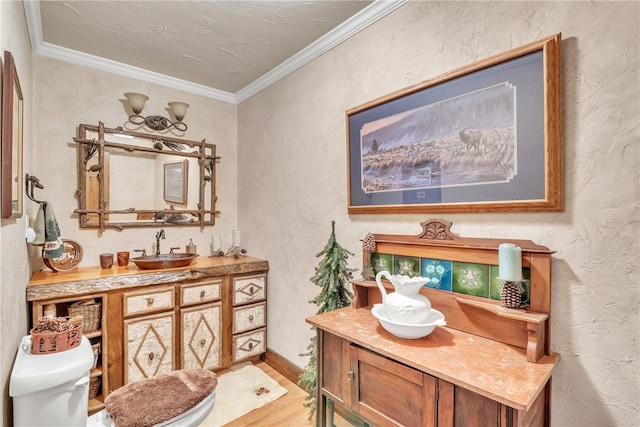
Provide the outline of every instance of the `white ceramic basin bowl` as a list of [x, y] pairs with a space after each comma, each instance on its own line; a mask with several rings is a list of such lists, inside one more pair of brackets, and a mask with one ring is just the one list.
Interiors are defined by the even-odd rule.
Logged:
[[446, 326], [443, 314], [437, 310], [431, 308], [428, 319], [426, 323], [414, 324], [402, 323], [391, 320], [388, 316], [383, 305], [381, 304], [375, 304], [372, 309], [372, 313], [380, 322], [383, 328], [395, 336], [408, 339], [417, 339], [427, 336], [432, 333], [436, 326]]

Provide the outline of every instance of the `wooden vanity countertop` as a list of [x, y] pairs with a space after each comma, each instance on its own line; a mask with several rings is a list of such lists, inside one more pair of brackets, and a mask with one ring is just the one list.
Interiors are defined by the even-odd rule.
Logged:
[[558, 353], [544, 356], [536, 363], [527, 362], [525, 350], [509, 345], [446, 327], [437, 327], [429, 336], [419, 339], [404, 339], [396, 337], [385, 330], [371, 312], [369, 307], [357, 308], [347, 307], [306, 318], [307, 322], [316, 327], [396, 361], [519, 410], [528, 410], [551, 377], [552, 371], [559, 359]]
[[34, 301], [53, 298], [80, 295], [106, 291], [115, 289], [142, 286], [152, 284], [173, 283], [188, 280], [196, 280], [207, 277], [268, 271], [269, 267], [268, 261], [251, 257], [234, 258], [230, 257], [216, 257], [198, 256], [191, 265], [177, 268], [156, 270], [140, 270], [131, 260], [128, 266], [120, 267], [115, 264], [112, 268], [103, 269], [99, 266], [84, 267], [68, 272], [38, 271], [33, 274], [27, 286], [27, 301]]

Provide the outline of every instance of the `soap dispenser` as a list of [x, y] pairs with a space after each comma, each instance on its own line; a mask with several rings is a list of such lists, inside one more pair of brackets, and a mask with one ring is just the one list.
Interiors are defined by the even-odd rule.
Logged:
[[196, 254], [197, 252], [197, 247], [193, 242], [191, 238], [189, 242], [189, 243], [186, 247], [186, 252], [190, 254]]

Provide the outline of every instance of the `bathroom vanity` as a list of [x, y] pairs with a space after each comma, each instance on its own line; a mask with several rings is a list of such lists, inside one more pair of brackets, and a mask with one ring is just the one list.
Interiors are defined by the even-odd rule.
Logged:
[[95, 367], [91, 371], [89, 413], [103, 408], [104, 397], [110, 392], [128, 383], [176, 369], [189, 368], [222, 369], [240, 361], [257, 357], [266, 351], [266, 310], [268, 261], [254, 258], [210, 257], [199, 256], [194, 263], [186, 267], [160, 270], [140, 270], [134, 265], [104, 269], [97, 267], [87, 267], [64, 273], [42, 271], [34, 273], [27, 288], [27, 301], [31, 302], [33, 323], [47, 312], [54, 311], [57, 316], [67, 316], [71, 308], [80, 304], [97, 309], [99, 320], [97, 329], [84, 332], [95, 347]]
[[[381, 293], [371, 276], [353, 282], [354, 298], [352, 306], [307, 318], [308, 323], [316, 327], [318, 347], [317, 426], [332, 425], [333, 405], [366, 423], [374, 425], [437, 426], [544, 426], [550, 424], [551, 374], [560, 356], [549, 351], [549, 326], [551, 283], [551, 251], [530, 241], [466, 238], [455, 236], [450, 231], [451, 224], [438, 220], [422, 222], [423, 232], [416, 236], [374, 234], [376, 246], [374, 253], [363, 252], [364, 271], [375, 272], [381, 268], [417, 263], [416, 273], [428, 276], [428, 265], [441, 266], [440, 272], [448, 270], [451, 275], [448, 288], [441, 280], [442, 288], [422, 288], [420, 292], [431, 300], [432, 307], [444, 313], [447, 327], [438, 327], [428, 336], [418, 339], [398, 338], [385, 330], [371, 312], [373, 305], [382, 301]], [[523, 284], [526, 306], [514, 309], [502, 307], [497, 286], [498, 245], [507, 241], [522, 247], [522, 265], [528, 281]], [[456, 281], [469, 284], [475, 295], [456, 285]], [[446, 272], [437, 277], [444, 280]]]

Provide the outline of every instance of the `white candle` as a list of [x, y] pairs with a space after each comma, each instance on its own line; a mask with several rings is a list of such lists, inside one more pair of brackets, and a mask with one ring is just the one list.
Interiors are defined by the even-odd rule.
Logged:
[[241, 235], [240, 230], [233, 230], [232, 233], [232, 246], [236, 247], [240, 247], [241, 245]]
[[222, 246], [221, 243], [221, 235], [217, 234], [215, 235], [213, 235], [213, 250], [214, 252], [218, 252], [221, 251]]
[[522, 263], [521, 248], [512, 243], [504, 243], [499, 245], [499, 279], [506, 281], [522, 281]]

